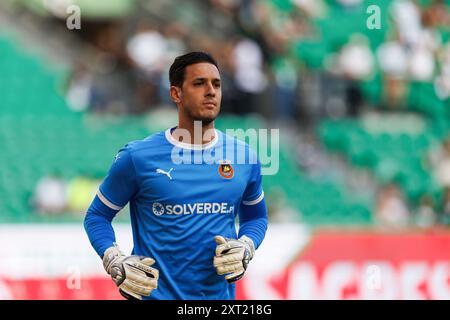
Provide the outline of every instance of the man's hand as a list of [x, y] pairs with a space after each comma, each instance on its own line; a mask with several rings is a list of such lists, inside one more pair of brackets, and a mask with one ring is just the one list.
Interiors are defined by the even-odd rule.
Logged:
[[250, 238], [243, 236], [239, 239], [231, 239], [220, 236], [215, 236], [215, 240], [217, 245], [216, 250], [216, 254], [214, 258], [214, 265], [218, 274], [221, 275], [227, 274], [224, 278], [230, 283], [234, 282], [242, 278], [247, 268], [248, 264], [253, 257], [255, 251], [253, 242]]
[[103, 257], [103, 265], [108, 274], [110, 274], [112, 279], [118, 287], [121, 295], [130, 300], [138, 299], [142, 301], [142, 296], [149, 296], [153, 290], [157, 288], [157, 283], [159, 276], [158, 270], [151, 267], [155, 262], [152, 258], [134, 255], [126, 256], [122, 253], [117, 245], [115, 245], [106, 250]]

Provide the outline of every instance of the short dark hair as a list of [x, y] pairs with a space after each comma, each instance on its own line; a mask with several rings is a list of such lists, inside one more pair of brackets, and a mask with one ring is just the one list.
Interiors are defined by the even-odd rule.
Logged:
[[204, 62], [214, 64], [218, 69], [218, 65], [214, 58], [209, 54], [205, 52], [191, 52], [186, 54], [176, 57], [169, 70], [169, 75], [170, 85], [173, 86], [181, 87], [184, 81], [185, 75], [185, 71], [186, 67], [190, 65]]

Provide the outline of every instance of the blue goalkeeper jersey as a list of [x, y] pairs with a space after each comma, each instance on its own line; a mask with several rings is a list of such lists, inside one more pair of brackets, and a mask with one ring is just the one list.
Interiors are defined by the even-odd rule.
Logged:
[[[261, 177], [261, 167], [255, 152], [245, 143], [216, 130], [214, 140], [201, 146], [180, 143], [171, 136], [172, 128], [164, 132], [157, 133], [143, 140], [131, 142], [118, 152], [108, 174], [100, 186], [97, 196], [107, 206], [117, 212], [129, 202], [134, 245], [132, 254], [147, 256], [154, 258], [156, 262], [153, 266], [159, 270], [158, 288], [147, 299], [235, 299], [235, 284], [228, 284], [223, 276], [218, 276], [212, 262], [216, 245], [213, 236], [220, 235], [230, 238], [238, 238], [234, 220], [240, 213], [244, 206], [255, 206], [264, 200]], [[248, 227], [245, 235], [251, 238], [258, 248], [265, 231], [267, 216], [264, 206], [264, 212], [258, 214], [264, 223], [254, 226]], [[240, 217], [241, 222], [249, 221], [256, 217]]]

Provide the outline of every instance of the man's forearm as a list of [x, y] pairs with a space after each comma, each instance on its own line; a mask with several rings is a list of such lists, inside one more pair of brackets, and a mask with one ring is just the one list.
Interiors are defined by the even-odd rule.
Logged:
[[111, 223], [117, 212], [118, 211], [113, 210], [102, 203], [97, 195], [88, 209], [84, 222], [84, 227], [85, 229], [91, 244], [99, 256], [103, 257], [105, 250], [112, 246], [115, 241], [115, 234]]
[[264, 198], [262, 201], [257, 204], [253, 205], [243, 205], [241, 209], [239, 221], [239, 238], [245, 235], [250, 238], [253, 242], [256, 250], [264, 239], [267, 228], [267, 210]]

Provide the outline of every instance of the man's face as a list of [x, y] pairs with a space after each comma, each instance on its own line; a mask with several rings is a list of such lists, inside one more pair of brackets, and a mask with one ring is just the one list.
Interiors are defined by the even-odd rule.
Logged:
[[[177, 97], [175, 97], [174, 101], [182, 108], [182, 112], [191, 119], [197, 121], [201, 121], [205, 124], [208, 124], [216, 118], [220, 110], [221, 94], [222, 96], [220, 75], [218, 69], [213, 64], [207, 63], [197, 63], [186, 67], [185, 72], [185, 76], [183, 84], [181, 88], [171, 87], [175, 88]], [[176, 98], [178, 98], [178, 103], [177, 103]]]

